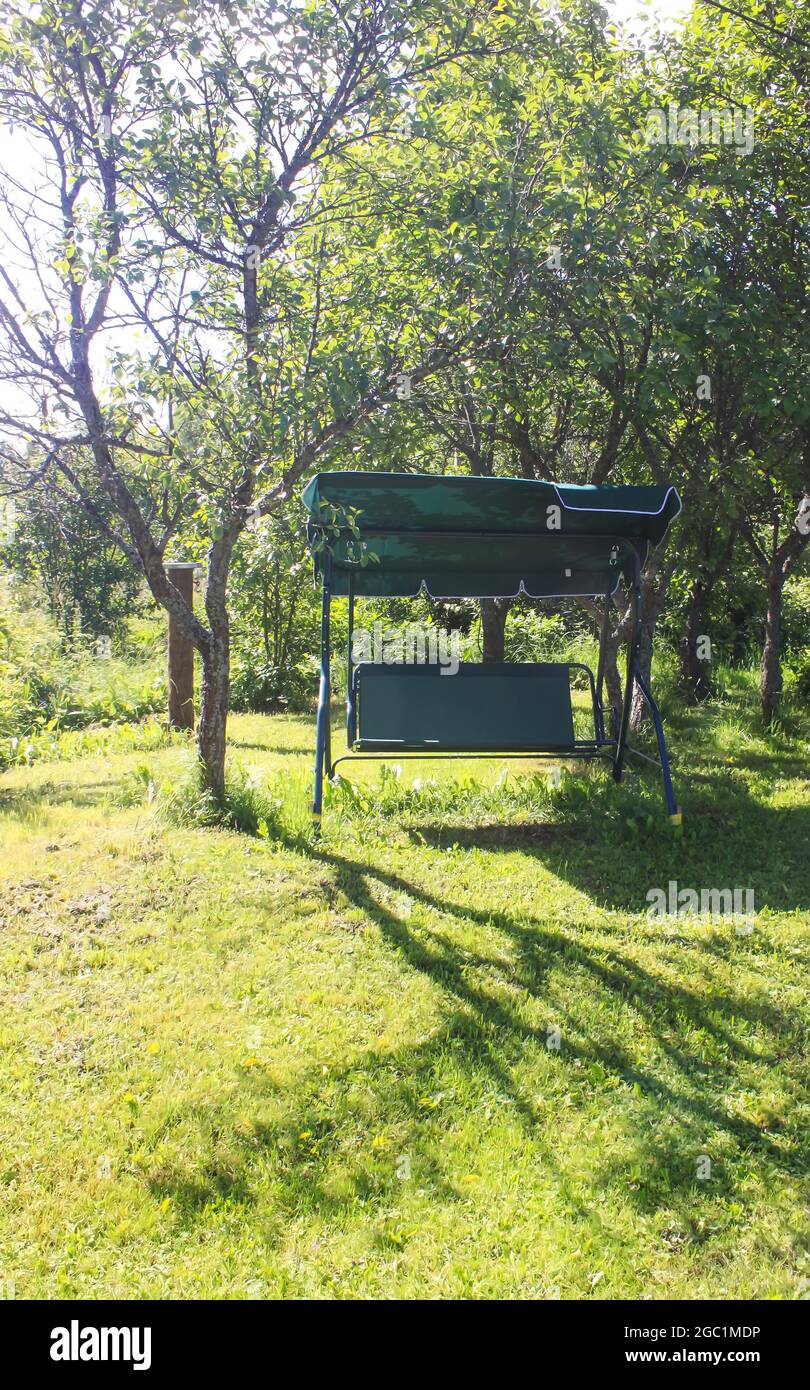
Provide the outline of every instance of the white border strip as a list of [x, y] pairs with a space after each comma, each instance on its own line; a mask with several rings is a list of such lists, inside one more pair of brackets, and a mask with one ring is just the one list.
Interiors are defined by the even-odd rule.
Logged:
[[[682, 503], [677, 490], [673, 485], [669, 485], [660, 508], [656, 511], [638, 511], [626, 508], [589, 507], [585, 506], [567, 505], [559, 491], [559, 486], [567, 485], [553, 483], [549, 483], [553, 488], [564, 511], [581, 512], [593, 514], [655, 516], [660, 515], [664, 510], [672, 493], [674, 493], [678, 502], [678, 509], [671, 519], [669, 525], [679, 515], [682, 509]], [[623, 486], [607, 484], [604, 486]]]

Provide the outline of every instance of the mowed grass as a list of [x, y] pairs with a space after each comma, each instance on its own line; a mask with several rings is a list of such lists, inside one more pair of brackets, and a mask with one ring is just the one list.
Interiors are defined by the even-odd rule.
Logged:
[[[231, 720], [232, 754], [279, 797], [282, 839], [253, 839], [226, 831], [176, 829], [143, 799], [146, 787], [179, 776], [185, 750], [129, 751], [11, 770], [0, 779], [0, 1185], [0, 1277], [22, 1298], [800, 1298], [810, 1286], [807, 1189], [810, 793], [807, 728], [765, 738], [729, 703], [686, 714], [671, 725], [686, 829], [673, 835], [654, 778], [635, 772], [617, 789], [602, 770], [563, 775], [559, 790], [547, 785], [541, 765], [429, 763], [379, 776], [374, 764], [343, 770], [361, 790], [333, 789], [321, 839], [312, 838], [305, 816], [313, 738], [311, 720], [245, 716]], [[758, 920], [748, 935], [731, 924], [649, 920], [646, 893], [673, 878], [683, 887], [754, 889]]]

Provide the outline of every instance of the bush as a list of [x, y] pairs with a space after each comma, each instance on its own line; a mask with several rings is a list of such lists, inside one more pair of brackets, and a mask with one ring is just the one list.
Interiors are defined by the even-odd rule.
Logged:
[[250, 651], [243, 650], [234, 654], [231, 671], [230, 709], [235, 712], [278, 713], [290, 709], [302, 709], [311, 705], [317, 682], [313, 673], [314, 663], [309, 659], [282, 671], [259, 659]]
[[516, 604], [507, 618], [505, 633], [505, 660], [512, 662], [587, 660], [587, 652], [594, 646], [585, 615], [554, 613], [543, 613]]

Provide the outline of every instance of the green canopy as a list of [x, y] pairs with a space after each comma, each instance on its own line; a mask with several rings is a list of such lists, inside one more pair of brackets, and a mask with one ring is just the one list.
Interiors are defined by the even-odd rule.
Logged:
[[615, 590], [622, 574], [631, 579], [637, 554], [642, 561], [649, 545], [657, 545], [682, 507], [677, 491], [671, 486], [582, 486], [521, 479], [428, 474], [339, 471], [316, 474], [302, 494], [309, 515], [308, 534], [318, 574], [330, 563], [332, 593], [346, 596], [350, 581], [357, 596], [414, 596], [424, 587], [433, 598], [514, 596], [522, 591], [531, 597], [602, 595]]

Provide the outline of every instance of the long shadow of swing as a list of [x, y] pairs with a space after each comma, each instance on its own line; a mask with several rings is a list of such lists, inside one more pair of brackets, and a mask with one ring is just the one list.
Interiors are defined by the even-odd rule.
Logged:
[[612, 789], [593, 788], [588, 825], [533, 823], [473, 826], [440, 822], [411, 823], [406, 832], [414, 842], [440, 849], [451, 847], [530, 855], [602, 906], [635, 913], [646, 912], [650, 887], [666, 888], [671, 879], [694, 889], [748, 888], [753, 891], [756, 910], [791, 912], [810, 908], [810, 875], [806, 872], [810, 844], [810, 804], [773, 808], [753, 799], [744, 781], [725, 772], [693, 774], [686, 811], [686, 835], [675, 839], [656, 808], [651, 831], [638, 819], [625, 823], [620, 816], [610, 817]]
[[[792, 1178], [801, 1172], [801, 1156], [786, 1141], [723, 1103], [740, 1090], [740, 1068], [777, 1063], [801, 1033], [802, 1019], [791, 1005], [738, 992], [692, 989], [672, 977], [658, 978], [601, 933], [598, 945], [533, 918], [468, 905], [371, 861], [346, 854], [301, 840], [294, 847], [328, 870], [336, 885], [408, 967], [441, 990], [441, 1013], [429, 1038], [390, 1051], [368, 1048], [324, 1077], [316, 1066], [284, 1093], [284, 1119], [258, 1127], [221, 1157], [214, 1143], [203, 1169], [179, 1166], [154, 1177], [155, 1194], [175, 1196], [183, 1221], [194, 1222], [217, 1193], [249, 1205], [261, 1180], [256, 1155], [274, 1157], [281, 1218], [308, 1210], [323, 1216], [348, 1211], [360, 1197], [372, 1211], [397, 1198], [397, 1178], [371, 1171], [362, 1157], [347, 1151], [336, 1110], [351, 1113], [354, 1089], [364, 1086], [364, 1120], [380, 1131], [394, 1124], [419, 1174], [420, 1186], [444, 1203], [464, 1198], [437, 1157], [423, 1103], [450, 1056], [470, 1081], [469, 1095], [503, 1095], [549, 1174], [554, 1175], [567, 1209], [592, 1226], [601, 1219], [565, 1166], [554, 1128], [547, 1125], [541, 1099], [520, 1083], [519, 1066], [548, 1044], [544, 1027], [530, 1025], [509, 1002], [515, 987], [542, 1002], [550, 973], [562, 966], [587, 977], [575, 1013], [549, 992], [549, 1020], [561, 1027], [566, 1044], [556, 1059], [585, 1105], [602, 1090], [608, 1101], [623, 1087], [642, 1111], [629, 1156], [598, 1158], [597, 1183], [617, 1183], [642, 1214], [666, 1207], [695, 1241], [705, 1240], [693, 1157], [710, 1147]], [[790, 910], [807, 903], [806, 847], [810, 839], [810, 807], [775, 811], [752, 800], [744, 784], [722, 769], [694, 774], [686, 821], [699, 832], [680, 841], [619, 827], [596, 813], [586, 824], [482, 826], [412, 825], [407, 833], [438, 850], [451, 845], [493, 853], [495, 872], [502, 853], [527, 855], [598, 903], [643, 913], [647, 887], [674, 878], [693, 887], [726, 885], [717, 863], [739, 865], [741, 877], [756, 890], [757, 905]], [[615, 1036], [583, 1023], [606, 997], [619, 1004], [635, 1031], [652, 1036], [658, 1060], [641, 1066]], [[416, 930], [381, 899], [396, 891], [436, 914], [429, 927]], [[707, 1033], [724, 1051], [709, 1069], [678, 1043], [685, 1030]], [[232, 1135], [233, 1095], [226, 1104], [188, 1113], [207, 1132]], [[249, 1105], [280, 1091], [269, 1076], [250, 1071], [239, 1080], [240, 1097]], [[713, 1170], [710, 1196], [740, 1200], [729, 1162]], [[446, 924], [479, 925], [483, 944], [462, 954]], [[483, 945], [484, 933], [496, 930], [515, 945], [508, 961]], [[757, 1052], [736, 1034], [739, 1019], [758, 1027], [765, 1042]], [[693, 948], [726, 959], [727, 944], [705, 936]], [[680, 947], [661, 939], [661, 964], [673, 966]], [[314, 1156], [297, 1153], [301, 1134], [312, 1132]]]
[[[758, 1126], [708, 1100], [700, 1082], [707, 1072], [673, 1042], [685, 1020], [696, 1029], [705, 1029], [722, 1043], [727, 1055], [712, 1067], [713, 1078], [734, 1076], [736, 1062], [777, 1062], [781, 1041], [794, 1038], [801, 1021], [794, 1009], [727, 991], [720, 997], [705, 998], [681, 984], [660, 980], [617, 949], [596, 948], [536, 922], [517, 921], [507, 913], [478, 910], [429, 893], [400, 875], [320, 849], [315, 857], [332, 868], [344, 893], [369, 919], [412, 968], [429, 977], [463, 1010], [465, 1037], [478, 1037], [477, 1062], [484, 1060], [498, 1086], [510, 1093], [518, 1114], [532, 1126], [539, 1121], [533, 1104], [515, 1085], [505, 1058], [515, 1047], [546, 1045], [546, 1032], [527, 1025], [505, 1001], [470, 979], [470, 968], [503, 969], [504, 961], [482, 954], [460, 958], [455, 944], [437, 930], [422, 940], [371, 892], [371, 883], [405, 894], [439, 914], [500, 930], [520, 947], [509, 967], [509, 983], [541, 996], [547, 973], [563, 960], [589, 974], [595, 991], [610, 991], [654, 1037], [683, 1084], [678, 1089], [639, 1067], [614, 1040], [608, 1043], [583, 1036], [579, 1021], [559, 1016], [559, 1000], [554, 1003], [555, 1022], [567, 1033], [565, 1065], [582, 1061], [653, 1098], [656, 1111], [679, 1115], [699, 1140], [710, 1130], [721, 1130], [741, 1149], [758, 1153], [786, 1171], [796, 1171], [796, 1160]], [[693, 1190], [694, 1166], [684, 1162], [682, 1141], [677, 1153], [662, 1150], [668, 1192], [676, 1185]], [[771, 1052], [756, 1052], [734, 1035], [732, 1019], [763, 1025], [773, 1040]]]
[[[634, 1030], [652, 1034], [670, 1071], [638, 1065], [612, 1033], [599, 1037], [583, 1027], [589, 1000], [571, 1015], [554, 992], [548, 1015], [563, 1031], [565, 1046], [555, 1057], [585, 1105], [592, 1093], [614, 1098], [617, 1087], [625, 1087], [648, 1113], [633, 1131], [631, 1157], [620, 1163], [606, 1154], [595, 1179], [600, 1184], [616, 1181], [641, 1213], [667, 1206], [694, 1240], [703, 1240], [693, 1161], [713, 1134], [722, 1149], [795, 1177], [801, 1161], [776, 1138], [706, 1094], [707, 1069], [674, 1042], [684, 1026], [706, 1030], [722, 1043], [726, 1053], [711, 1069], [716, 1092], [732, 1092], [741, 1065], [776, 1062], [782, 1049], [798, 1036], [801, 1020], [789, 1005], [730, 992], [706, 997], [676, 981], [659, 979], [611, 944], [594, 945], [535, 920], [468, 906], [391, 870], [337, 852], [322, 844], [303, 848], [406, 964], [441, 990], [442, 1012], [430, 1037], [394, 1050], [370, 1047], [324, 1075], [319, 1065], [304, 1073], [291, 1088], [282, 1088], [269, 1076], [253, 1070], [238, 1078], [239, 1095], [216, 1105], [194, 1103], [172, 1121], [194, 1122], [208, 1135], [228, 1135], [229, 1149], [221, 1155], [214, 1140], [205, 1164], [186, 1167], [184, 1158], [153, 1176], [150, 1185], [158, 1197], [172, 1196], [183, 1224], [198, 1222], [212, 1198], [224, 1195], [245, 1206], [253, 1203], [264, 1182], [262, 1164], [272, 1159], [277, 1206], [267, 1243], [284, 1240], [285, 1221], [309, 1212], [326, 1217], [355, 1210], [357, 1199], [382, 1214], [398, 1196], [393, 1162], [386, 1177], [345, 1141], [340, 1113], [349, 1117], [358, 1085], [364, 1092], [364, 1124], [380, 1131], [396, 1126], [398, 1147], [412, 1158], [420, 1187], [445, 1204], [464, 1198], [437, 1156], [423, 1104], [450, 1057], [471, 1082], [464, 1097], [503, 1095], [569, 1210], [592, 1227], [603, 1220], [579, 1182], [569, 1176], [554, 1127], [547, 1124], [541, 1098], [520, 1084], [519, 1064], [548, 1045], [545, 1028], [529, 1025], [498, 987], [506, 983], [542, 1000], [550, 971], [568, 967], [589, 978], [584, 992], [598, 1002], [607, 992], [629, 1014]], [[485, 948], [461, 953], [446, 926], [457, 922], [503, 933], [516, 946], [508, 961]], [[269, 1096], [285, 1101], [283, 1118], [234, 1135], [233, 1109], [255, 1110]], [[437, 916], [428, 929], [415, 930], [381, 899], [382, 892], [406, 895]], [[771, 1043], [757, 1053], [734, 1034], [735, 1019], [762, 1025]], [[712, 1174], [711, 1196], [739, 1199], [737, 1185], [719, 1165]], [[663, 1119], [678, 1119], [677, 1141], [670, 1138]], [[302, 1134], [312, 1134], [312, 1155], [300, 1152]], [[386, 1250], [384, 1229], [373, 1238]]]

